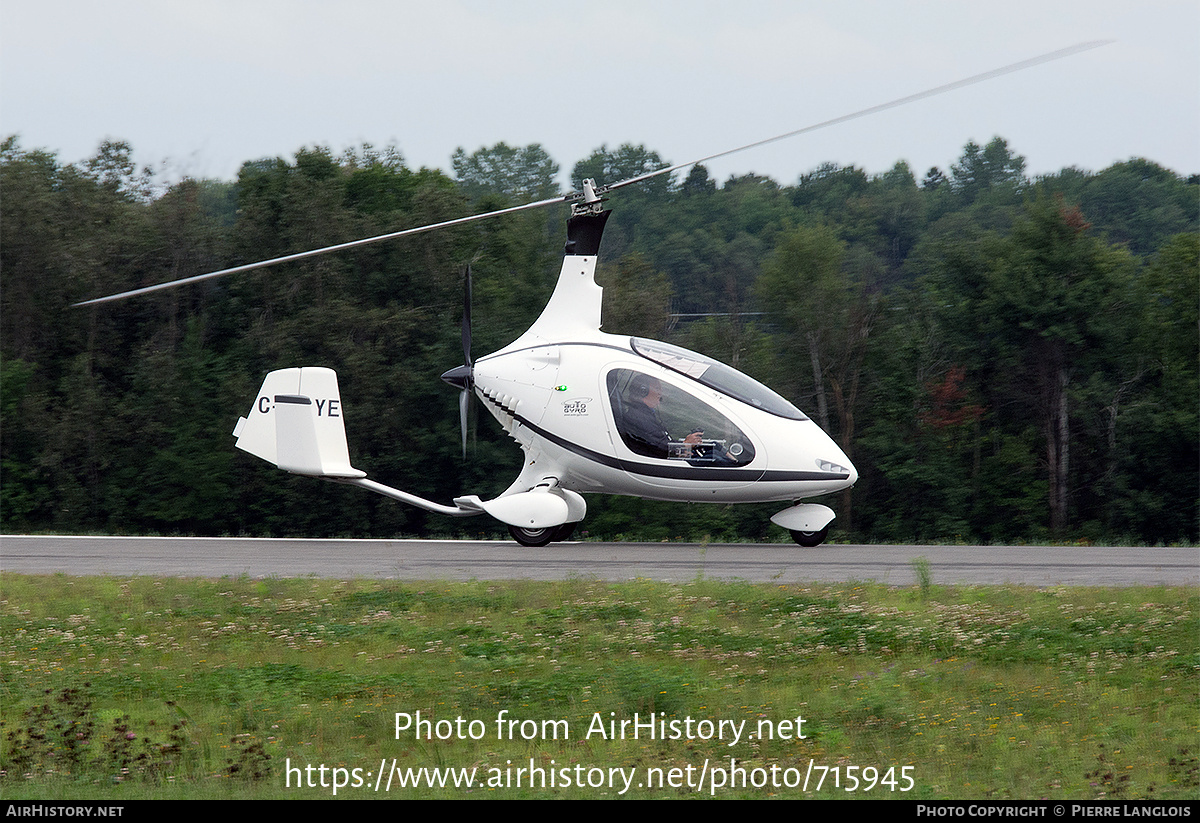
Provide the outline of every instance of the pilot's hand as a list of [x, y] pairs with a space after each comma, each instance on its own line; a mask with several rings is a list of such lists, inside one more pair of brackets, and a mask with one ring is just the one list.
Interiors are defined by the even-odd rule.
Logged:
[[684, 438], [683, 442], [688, 444], [695, 445], [701, 444], [703, 439], [703, 430], [699, 430], [693, 432]]

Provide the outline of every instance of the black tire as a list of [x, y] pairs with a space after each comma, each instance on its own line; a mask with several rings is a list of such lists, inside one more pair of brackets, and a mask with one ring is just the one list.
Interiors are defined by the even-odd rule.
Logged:
[[574, 522], [565, 523], [555, 528], [551, 542], [558, 542], [567, 540], [572, 536], [575, 531], [579, 521]]
[[509, 531], [514, 540], [524, 547], [542, 547], [553, 541], [557, 532], [561, 527], [550, 527], [535, 529], [530, 529], [509, 525]]
[[828, 525], [820, 531], [810, 532], [794, 530], [790, 530], [790, 534], [795, 542], [802, 547], [810, 548], [818, 546], [826, 539], [828, 531]]

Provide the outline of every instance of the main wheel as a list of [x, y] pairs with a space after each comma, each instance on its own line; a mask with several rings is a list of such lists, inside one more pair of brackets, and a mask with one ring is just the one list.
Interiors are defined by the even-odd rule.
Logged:
[[826, 538], [828, 531], [828, 526], [818, 531], [812, 532], [807, 531], [789, 530], [794, 541], [801, 546], [806, 547], [815, 547], [821, 544]]
[[510, 534], [520, 545], [530, 547], [543, 547], [554, 540], [559, 527], [551, 527], [531, 529], [509, 525]]
[[564, 523], [556, 528], [550, 542], [558, 542], [567, 540], [572, 536], [575, 531], [579, 521], [574, 522]]

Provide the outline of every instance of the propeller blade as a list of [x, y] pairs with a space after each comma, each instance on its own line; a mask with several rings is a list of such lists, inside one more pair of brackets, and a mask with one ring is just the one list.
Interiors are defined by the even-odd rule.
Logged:
[[468, 263], [464, 275], [464, 302], [461, 329], [464, 363], [458, 370], [462, 376], [462, 390], [459, 398], [462, 447], [462, 454], [464, 461], [467, 455], [468, 421], [471, 397], [473, 390], [473, 362], [471, 356], [471, 326], [472, 280], [471, 267]]
[[462, 456], [465, 461], [467, 454], [468, 416], [470, 403], [471, 389], [467, 388], [460, 392], [459, 405], [460, 409], [460, 423], [462, 446]]
[[227, 275], [263, 268], [406, 236], [464, 224], [512, 213], [581, 200], [593, 205], [598, 203], [602, 194], [701, 163], [871, 115], [1076, 54], [1114, 42], [1110, 40], [1083, 42], [926, 90], [759, 141], [646, 173], [599, 188], [585, 183], [585, 190], [522, 205], [390, 233], [180, 279], [72, 304], [81, 307], [124, 299]]
[[464, 362], [469, 369], [472, 365], [471, 352], [471, 319], [472, 287], [471, 268], [469, 263], [466, 268], [465, 277], [464, 304], [462, 320], [462, 339]]

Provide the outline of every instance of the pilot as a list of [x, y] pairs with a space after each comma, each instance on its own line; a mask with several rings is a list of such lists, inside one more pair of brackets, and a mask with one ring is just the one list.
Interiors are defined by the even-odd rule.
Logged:
[[[668, 458], [671, 439], [658, 412], [663, 399], [661, 383], [657, 378], [636, 374], [629, 386], [625, 411], [621, 424], [621, 429], [631, 450], [642, 455], [663, 458]], [[683, 443], [696, 446], [702, 442], [703, 432], [697, 429], [683, 439]]]

